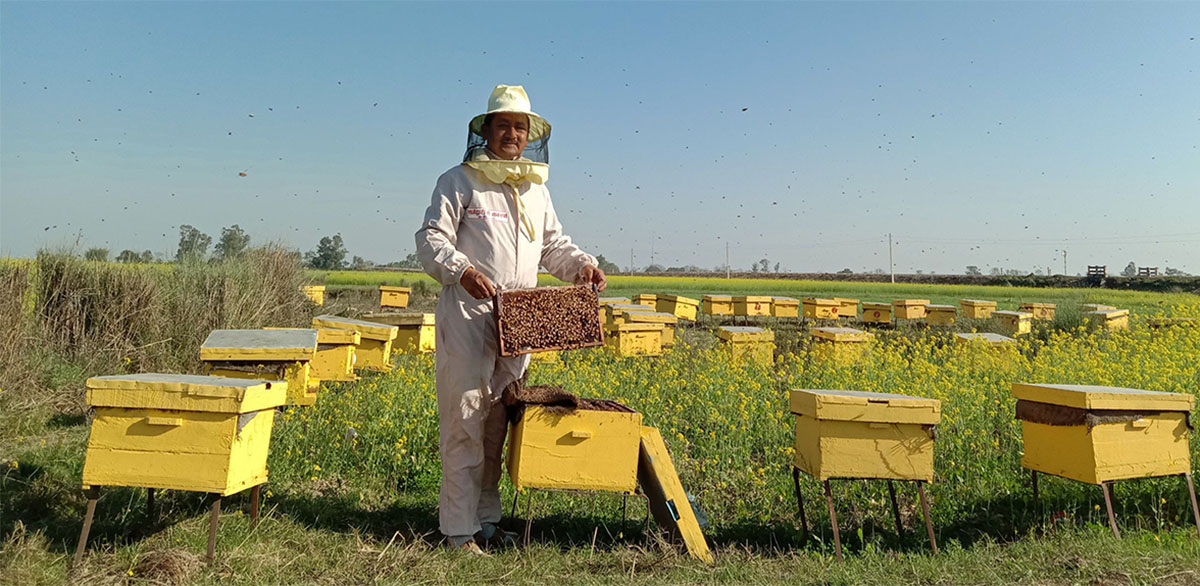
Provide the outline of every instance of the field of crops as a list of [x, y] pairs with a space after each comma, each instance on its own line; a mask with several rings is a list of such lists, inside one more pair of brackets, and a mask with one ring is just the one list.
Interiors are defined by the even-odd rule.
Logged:
[[[780, 352], [774, 366], [731, 366], [716, 349], [709, 319], [682, 331], [680, 344], [661, 358], [617, 358], [600, 348], [565, 353], [561, 362], [532, 366], [531, 383], [559, 384], [581, 396], [616, 399], [644, 413], [646, 424], [661, 428], [685, 486], [707, 515], [718, 566], [708, 570], [644, 530], [645, 507], [632, 498], [624, 522], [620, 496], [537, 493], [533, 501], [533, 547], [476, 561], [437, 547], [436, 510], [439, 468], [432, 356], [396, 356], [394, 371], [327, 386], [316, 407], [288, 409], [277, 421], [272, 440], [265, 521], [254, 531], [233, 504], [222, 523], [217, 568], [200, 567], [207, 525], [200, 496], [168, 492], [161, 498], [161, 519], [148, 523], [142, 511], [144, 490], [112, 489], [100, 500], [93, 549], [79, 581], [101, 583], [217, 583], [386, 583], [488, 581], [656, 582], [933, 583], [1197, 583], [1200, 547], [1179, 477], [1117, 483], [1117, 515], [1126, 538], [1118, 543], [1108, 532], [1099, 488], [1052, 477], [1044, 481], [1036, 508], [1020, 461], [1022, 442], [1009, 385], [1014, 381], [1111, 385], [1200, 395], [1200, 327], [1147, 328], [1144, 318], [1152, 314], [1200, 317], [1200, 302], [1193, 296], [1082, 290], [1007, 289], [779, 281], [682, 281], [620, 277], [612, 279], [611, 295], [648, 292], [698, 295], [703, 292], [840, 295], [882, 300], [911, 295], [952, 303], [963, 297], [993, 299], [1010, 308], [1020, 301], [1056, 301], [1067, 318], [1040, 327], [1010, 352], [952, 343], [950, 331], [920, 327], [878, 331], [875, 346], [860, 364], [846, 365], [816, 358], [802, 329], [779, 321], [763, 322], [780, 331]], [[936, 441], [933, 522], [943, 554], [930, 557], [914, 490], [902, 485], [899, 505], [908, 531], [895, 536], [884, 483], [834, 482], [847, 561], [837, 564], [818, 482], [802, 476], [813, 532], [806, 540], [800, 530], [791, 480], [793, 429], [786, 393], [791, 388], [858, 389], [940, 398], [943, 414]], [[78, 485], [87, 430], [84, 420], [43, 415], [1, 426], [12, 459], [3, 473], [5, 546], [0, 569], [16, 583], [54, 583], [66, 577], [66, 562], [77, 537], [83, 502]], [[1128, 332], [1096, 331], [1071, 323], [1071, 304], [1101, 302], [1134, 309], [1137, 316]], [[332, 273], [321, 279], [330, 285], [376, 286], [378, 273]], [[1193, 470], [1200, 466], [1200, 437], [1190, 438]], [[506, 478], [501, 487], [507, 515], [512, 489]]]

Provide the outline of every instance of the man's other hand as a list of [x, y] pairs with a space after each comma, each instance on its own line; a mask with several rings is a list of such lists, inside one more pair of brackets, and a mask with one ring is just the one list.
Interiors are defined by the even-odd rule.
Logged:
[[585, 265], [580, 271], [575, 281], [575, 285], [584, 284], [595, 284], [598, 291], [604, 291], [606, 287], [606, 278], [604, 272], [597, 267], [592, 265]]
[[484, 299], [492, 297], [496, 295], [496, 289], [493, 283], [484, 275], [473, 267], [469, 267], [463, 274], [459, 282], [469, 294], [476, 299]]

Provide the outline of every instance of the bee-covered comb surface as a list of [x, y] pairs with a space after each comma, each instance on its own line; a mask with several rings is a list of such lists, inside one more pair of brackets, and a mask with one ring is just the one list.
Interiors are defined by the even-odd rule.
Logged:
[[497, 294], [495, 307], [501, 355], [508, 356], [548, 350], [563, 350], [603, 345], [603, 338], [597, 292], [590, 286], [562, 286], [507, 290]]

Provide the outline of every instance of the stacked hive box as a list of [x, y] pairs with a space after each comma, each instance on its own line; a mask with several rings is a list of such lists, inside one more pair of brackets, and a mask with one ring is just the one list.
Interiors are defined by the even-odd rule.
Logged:
[[892, 305], [888, 303], [864, 302], [862, 319], [864, 323], [879, 324], [891, 324]]
[[771, 312], [771, 316], [779, 318], [793, 318], [799, 316], [799, 311], [800, 301], [794, 298], [786, 297], [772, 297]]
[[638, 294], [633, 296], [632, 303], [635, 304], [647, 306], [653, 309], [657, 307], [657, 295], [653, 294]]
[[964, 299], [960, 303], [964, 316], [968, 318], [977, 319], [985, 319], [990, 318], [997, 308], [997, 303], [993, 301]]
[[774, 363], [775, 337], [772, 331], [757, 327], [735, 326], [723, 326], [717, 329], [717, 335], [722, 351], [726, 353], [728, 359], [733, 365], [748, 362], [765, 366], [769, 366]]
[[812, 298], [803, 298], [803, 317], [811, 319], [833, 319], [839, 316], [841, 305], [839, 302], [832, 299]]
[[657, 302], [656, 311], [673, 314], [680, 319], [694, 321], [696, 320], [700, 303], [698, 300], [682, 296], [668, 295], [658, 295]]
[[320, 306], [324, 304], [324, 299], [326, 287], [323, 285], [310, 285], [301, 287], [301, 292], [314, 304]]
[[[360, 341], [359, 333], [351, 330], [328, 328], [318, 328], [317, 347], [309, 369], [310, 385], [315, 381], [356, 381], [358, 377], [354, 374], [355, 350]], [[304, 330], [300, 328], [265, 328], [273, 330]]]
[[1020, 304], [1019, 311], [1031, 314], [1033, 320], [1051, 321], [1054, 319], [1057, 305], [1048, 303], [1037, 303], [1027, 302]]
[[926, 308], [931, 302], [927, 299], [903, 299], [893, 301], [893, 314], [896, 319], [922, 319], [926, 317]]
[[932, 304], [926, 306], [927, 322], [931, 325], [954, 325], [957, 320], [957, 308], [952, 305], [936, 305]]
[[815, 354], [820, 357], [834, 360], [840, 363], [852, 364], [860, 360], [863, 354], [870, 346], [875, 335], [857, 329], [841, 327], [814, 327], [810, 331], [813, 337], [814, 345], [813, 349]]
[[679, 319], [674, 314], [663, 312], [629, 312], [624, 315], [625, 323], [634, 324], [654, 324], [660, 326], [660, 343], [663, 348], [671, 348], [674, 344], [674, 331]]
[[287, 382], [287, 403], [294, 405], [311, 405], [315, 403], [319, 388], [319, 380], [309, 378], [310, 364], [314, 358], [318, 342], [318, 331], [314, 329], [297, 329], [263, 330], [213, 330], [201, 346], [200, 358], [204, 365], [206, 374], [214, 376]]
[[380, 301], [379, 305], [381, 310], [392, 308], [397, 309], [407, 308], [409, 303], [412, 290], [408, 287], [379, 285]]
[[1103, 329], [1114, 330], [1124, 330], [1129, 328], [1129, 310], [1112, 310], [1102, 310], [1090, 312], [1086, 314], [1092, 324]]
[[603, 322], [607, 325], [626, 323], [626, 315], [630, 313], [640, 313], [653, 312], [655, 308], [640, 304], [609, 304], [602, 307], [603, 315]]
[[630, 298], [610, 297], [598, 297], [599, 311], [599, 316], [601, 323], [606, 323], [606, 316], [605, 312], [608, 305], [620, 304], [625, 305], [630, 304]]
[[381, 312], [363, 314], [362, 320], [389, 325], [397, 327], [397, 335], [392, 345], [392, 352], [403, 354], [411, 354], [432, 353], [436, 351], [436, 319], [434, 313], [406, 313]]
[[1016, 336], [1030, 333], [1032, 316], [1028, 313], [1024, 312], [1010, 311], [994, 311], [992, 317], [998, 320], [1003, 331], [1010, 336]]
[[392, 366], [390, 360], [392, 342], [396, 339], [398, 332], [397, 327], [378, 323], [331, 315], [324, 315], [313, 318], [313, 327], [322, 328], [348, 329], [357, 332], [361, 339], [355, 350], [356, 361], [355, 367], [359, 369], [382, 371], [390, 371]]
[[657, 356], [662, 354], [663, 325], [655, 323], [638, 323], [621, 322], [605, 325], [605, 345], [611, 349], [617, 356], [625, 357], [638, 356]]
[[719, 316], [720, 315], [733, 315], [733, 301], [731, 296], [727, 295], [702, 295], [702, 312], [709, 315]]
[[836, 317], [854, 319], [858, 317], [858, 309], [859, 301], [858, 299], [834, 297], [833, 300], [838, 302], [839, 306]]
[[733, 315], [738, 316], [765, 316], [770, 315], [771, 307], [771, 298], [766, 296], [735, 296], [733, 299]]

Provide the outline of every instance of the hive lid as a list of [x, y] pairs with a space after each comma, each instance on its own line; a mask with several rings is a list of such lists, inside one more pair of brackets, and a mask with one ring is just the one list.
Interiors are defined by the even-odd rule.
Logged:
[[626, 312], [653, 312], [654, 308], [646, 305], [631, 303], [619, 303], [615, 304], [609, 304], [608, 306], [612, 312], [619, 314]]
[[349, 329], [325, 328], [318, 329], [318, 344], [342, 345], [351, 344], [356, 345], [360, 343], [361, 335], [356, 331]]
[[213, 330], [201, 346], [200, 357], [201, 361], [311, 361], [315, 353], [318, 333], [316, 329], [241, 329], [237, 330]]
[[410, 293], [411, 295], [412, 289], [409, 287], [399, 286], [379, 285], [379, 291], [395, 292]]
[[679, 304], [692, 305], [698, 305], [699, 301], [695, 299], [683, 296], [669, 295], [659, 295], [658, 299]]
[[961, 342], [966, 342], [979, 341], [994, 345], [998, 344], [1015, 343], [1014, 339], [1003, 335], [992, 333], [956, 333], [955, 336]]
[[728, 295], [714, 294], [707, 294], [702, 296], [702, 300], [715, 301], [732, 301], [732, 296]]
[[893, 305], [930, 305], [930, 300], [926, 299], [902, 299], [893, 301]]
[[967, 305], [973, 305], [995, 307], [998, 303], [994, 301], [971, 299], [962, 299], [960, 303]]
[[618, 297], [599, 297], [598, 301], [600, 305], [623, 304], [630, 304], [630, 298]]
[[245, 413], [274, 408], [286, 403], [287, 382], [176, 374], [142, 373], [141, 374], [92, 377], [86, 381], [88, 406], [139, 409], [157, 409], [233, 413]]
[[748, 326], [720, 326], [717, 331], [717, 335], [719, 339], [731, 341], [774, 341], [774, 332], [760, 327]]
[[839, 306], [842, 304], [834, 299], [818, 298], [804, 298], [802, 303], [809, 305], [834, 305]]
[[812, 335], [819, 338], [839, 342], [860, 342], [867, 341], [873, 338], [873, 334], [858, 329], [843, 327], [813, 327], [811, 330]]
[[682, 538], [690, 555], [709, 565], [714, 562], [702, 531], [698, 517], [680, 481], [666, 446], [657, 428], [644, 426], [641, 428], [638, 473], [639, 482], [656, 522], [673, 535]]
[[1028, 312], [1014, 311], [1002, 310], [993, 312], [993, 316], [1004, 317], [1014, 317], [1020, 319], [1032, 319], [1032, 314]]
[[733, 302], [754, 303], [769, 303], [771, 299], [769, 296], [737, 296], [733, 297]]
[[788, 305], [797, 305], [801, 302], [798, 299], [789, 297], [771, 297], [773, 303], [777, 304]]
[[852, 305], [850, 304], [856, 305], [859, 303], [859, 299], [846, 298], [836, 297], [831, 298], [840, 304], [845, 305]]
[[864, 310], [872, 309], [873, 310], [890, 310], [892, 306], [890, 303], [884, 302], [863, 302], [862, 305]]
[[409, 312], [372, 312], [363, 314], [362, 318], [367, 321], [396, 326], [410, 326], [435, 325], [436, 321], [434, 313]]
[[655, 312], [629, 312], [625, 315], [625, 319], [629, 322], [634, 323], [678, 324], [678, 317], [671, 313], [661, 312]]
[[1021, 304], [1021, 308], [1028, 307], [1038, 309], [1052, 309], [1056, 307], [1056, 305], [1052, 303], [1023, 302]]
[[382, 341], [394, 340], [398, 334], [398, 328], [394, 326], [351, 318], [329, 315], [321, 315], [313, 318], [312, 326], [317, 327], [323, 327], [345, 329], [352, 329], [358, 332], [363, 339]]
[[1111, 319], [1128, 316], [1130, 310], [1124, 309], [1112, 309], [1110, 310], [1100, 310], [1089, 312], [1087, 313], [1094, 315], [1103, 316], [1108, 319]]
[[930, 304], [925, 307], [931, 311], [957, 311], [957, 307], [952, 305], [942, 305]]
[[1114, 310], [1117, 307], [1103, 304], [1083, 304], [1082, 307], [1085, 311]]
[[791, 411], [796, 414], [809, 416], [819, 420], [835, 420], [932, 425], [940, 422], [940, 400], [896, 394], [845, 390], [794, 389], [789, 392], [789, 400]]
[[1018, 399], [1084, 409], [1113, 410], [1190, 411], [1195, 401], [1195, 396], [1182, 393], [1172, 393], [1106, 386], [1021, 383], [1012, 383], [1013, 396]]

